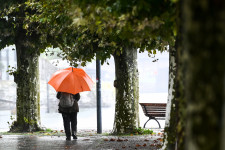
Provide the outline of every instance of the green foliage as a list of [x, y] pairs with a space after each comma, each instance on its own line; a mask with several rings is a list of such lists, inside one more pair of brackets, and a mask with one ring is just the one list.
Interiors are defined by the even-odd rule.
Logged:
[[25, 116], [24, 118], [24, 122], [32, 126], [37, 123], [37, 122], [33, 120], [28, 120]]
[[63, 50], [63, 58], [68, 60], [76, 66], [79, 61], [84, 65], [96, 57], [104, 62], [113, 55], [121, 55], [127, 46], [135, 48], [140, 50], [140, 52], [147, 50], [150, 55], [156, 53], [156, 49], [163, 52], [168, 44], [173, 45], [174, 43], [174, 32], [176, 24], [174, 22], [174, 14], [175, 10], [172, 2], [167, 0], [151, 1], [124, 1], [120, 0], [114, 1], [100, 1], [102, 0], [94, 1], [82, 1], [78, 0], [74, 1], [68, 0], [64, 1], [58, 0], [54, 0], [50, 1], [27, 1], [26, 3], [27, 9], [36, 10], [37, 13], [28, 15], [26, 19], [29, 23], [25, 26], [30, 27], [30, 24], [38, 23], [38, 30], [41, 34], [41, 40], [46, 41], [54, 47], [58, 47]]
[[[29, 4], [29, 0], [24, 0], [22, 1], [1, 1], [0, 20], [0, 49], [1, 49], [7, 46], [15, 44], [19, 44], [17, 42], [29, 48], [29, 52], [28, 50], [27, 53], [40, 53], [44, 52], [45, 48], [51, 46], [43, 37], [46, 37], [46, 32], [45, 35], [41, 35], [42, 33], [38, 31], [45, 25], [40, 26], [41, 25], [36, 22], [31, 22], [31, 19], [28, 19], [30, 15], [36, 14], [38, 13], [38, 9], [32, 9], [26, 6]], [[47, 38], [51, 38], [50, 36]], [[46, 27], [46, 22], [45, 24]]]
[[53, 132], [53, 130], [48, 128], [43, 131], [47, 132]]
[[15, 119], [11, 114], [10, 119], [12, 121], [12, 125], [8, 120], [7, 124], [8, 123], [10, 129], [11, 127], [12, 126]]
[[8, 66], [9, 69], [6, 71], [10, 74], [8, 75], [14, 75], [18, 73], [15, 67]]
[[152, 132], [154, 131], [149, 129], [138, 127], [140, 128], [136, 128], [130, 133], [126, 133], [124, 134], [122, 133], [123, 134], [119, 133], [120, 134], [116, 133], [118, 134], [112, 133], [108, 135], [126, 136], [141, 135], [154, 134], [156, 133]]
[[85, 1], [76, 1], [74, 4], [75, 12], [73, 17], [76, 18], [75, 26], [85, 32], [81, 32], [80, 36], [78, 39], [78, 43], [75, 45], [72, 53], [78, 55], [83, 55], [93, 53], [92, 56], [97, 52], [100, 60], [104, 61], [112, 55], [120, 55], [125, 50], [124, 48], [129, 45], [131, 47], [138, 49], [142, 52], [148, 50], [150, 54], [152, 53], [156, 54], [155, 49], [157, 49], [161, 51], [165, 50], [165, 46], [169, 44], [172, 45], [174, 44], [174, 36], [173, 31], [175, 26], [173, 18], [174, 13], [174, 9], [173, 4], [169, 1], [160, 0], [162, 1], [141, 1], [140, 3], [135, 1], [123, 2], [125, 1], [106, 1], [108, 2], [102, 1], [93, 2]]
[[[99, 0], [94, 2], [88, 0], [82, 1], [78, 0], [74, 1], [69, 0], [33, 1], [28, 0], [21, 3], [4, 2], [4, 11], [0, 11], [1, 17], [0, 26], [5, 30], [0, 30], [1, 47], [8, 45], [13, 44], [13, 35], [15, 35], [16, 28], [21, 25], [26, 30], [30, 46], [34, 48], [38, 46], [40, 52], [44, 52], [45, 48], [53, 46], [53, 48], [58, 47], [64, 51], [63, 58], [71, 61], [71, 63], [76, 65], [78, 61], [81, 61], [83, 65], [95, 58], [101, 59], [103, 63], [114, 54], [120, 55], [123, 51], [125, 46], [129, 45], [140, 50], [140, 52], [147, 50], [149, 54], [156, 53], [155, 50], [164, 51], [167, 44], [174, 45], [174, 35], [176, 27], [174, 15], [175, 10], [174, 5], [171, 1], [164, 0], [154, 1], [126, 1], [122, 0], [112, 1], [103, 1]], [[23, 18], [19, 22], [15, 17]], [[8, 20], [4, 17], [8, 15]]]
[[153, 130], [143, 128], [139, 127], [140, 128], [136, 128], [134, 131], [134, 134], [142, 135], [143, 134], [153, 134]]

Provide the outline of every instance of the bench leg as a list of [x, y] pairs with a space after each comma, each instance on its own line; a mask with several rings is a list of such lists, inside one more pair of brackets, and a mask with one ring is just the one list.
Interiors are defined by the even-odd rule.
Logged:
[[160, 124], [157, 119], [153, 119], [158, 123], [159, 127], [160, 128], [161, 128]]
[[149, 116], [149, 118], [144, 125], [143, 127], [144, 129], [146, 125], [149, 120], [154, 119], [158, 124], [160, 129], [161, 127], [161, 126], [157, 119], [153, 118], [150, 118]]
[[144, 125], [143, 127], [144, 129], [147, 123], [151, 118], [149, 118]]

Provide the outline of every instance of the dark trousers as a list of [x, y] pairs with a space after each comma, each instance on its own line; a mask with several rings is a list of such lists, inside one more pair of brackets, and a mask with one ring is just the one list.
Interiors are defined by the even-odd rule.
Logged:
[[64, 124], [64, 128], [66, 135], [66, 137], [70, 137], [71, 136], [71, 132], [72, 130], [72, 135], [76, 135], [77, 129], [77, 112], [73, 112], [71, 113], [62, 113], [63, 120]]

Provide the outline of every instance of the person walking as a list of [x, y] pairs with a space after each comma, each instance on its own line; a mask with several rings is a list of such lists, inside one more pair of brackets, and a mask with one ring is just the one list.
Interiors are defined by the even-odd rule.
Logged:
[[[60, 101], [58, 105], [58, 110], [60, 114], [61, 112], [63, 119], [64, 129], [66, 136], [66, 140], [71, 140], [71, 134], [73, 138], [73, 139], [77, 139], [77, 134], [76, 136], [77, 130], [77, 114], [79, 111], [79, 109], [78, 102], [80, 98], [80, 94], [78, 93], [74, 95], [75, 94], [71, 94], [63, 92], [58, 92], [56, 97], [60, 100]], [[69, 105], [68, 107], [68, 103], [70, 103]], [[72, 130], [72, 135], [71, 133]]]

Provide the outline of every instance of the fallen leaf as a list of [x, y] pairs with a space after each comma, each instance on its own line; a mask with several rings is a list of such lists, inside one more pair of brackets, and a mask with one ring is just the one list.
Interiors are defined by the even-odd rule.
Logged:
[[111, 138], [110, 141], [115, 141], [116, 139]]
[[126, 141], [128, 141], [128, 139], [123, 140]]
[[146, 144], [143, 145], [144, 147], [148, 145]]
[[143, 140], [146, 141], [150, 141], [147, 139]]
[[161, 142], [163, 142], [163, 139], [161, 138], [156, 139]]
[[123, 140], [118, 138], [117, 141], [118, 142], [122, 142]]
[[91, 139], [83, 139], [83, 141], [89, 141]]
[[160, 138], [156, 139], [158, 140], [162, 139]]
[[156, 143], [159, 141], [155, 140], [152, 142]]
[[122, 146], [122, 148], [126, 148], [126, 146]]
[[108, 139], [104, 139], [104, 141], [110, 141]]
[[136, 144], [136, 147], [140, 147], [142, 145]]
[[0, 137], [1, 138], [2, 138], [1, 134]]

